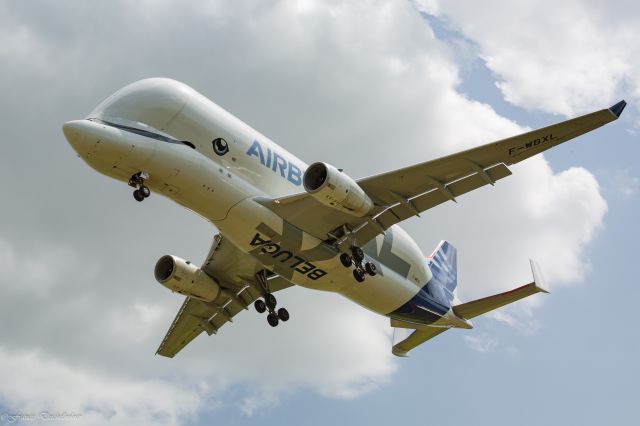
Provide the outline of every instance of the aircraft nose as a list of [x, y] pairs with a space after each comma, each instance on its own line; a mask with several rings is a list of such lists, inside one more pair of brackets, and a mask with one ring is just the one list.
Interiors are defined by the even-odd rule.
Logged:
[[86, 137], [86, 133], [84, 127], [85, 127], [84, 120], [75, 120], [64, 123], [63, 128], [63, 132], [67, 140], [74, 150], [80, 154], [86, 151], [89, 144]]

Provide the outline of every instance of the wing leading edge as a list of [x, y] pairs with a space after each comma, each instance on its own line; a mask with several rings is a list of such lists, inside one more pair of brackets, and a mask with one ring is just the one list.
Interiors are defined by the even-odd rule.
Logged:
[[333, 235], [345, 225], [356, 234], [358, 244], [362, 245], [393, 225], [423, 212], [447, 201], [455, 201], [458, 196], [488, 184], [493, 185], [499, 180], [512, 174], [507, 167], [604, 125], [618, 118], [627, 104], [624, 100], [611, 107], [516, 136], [408, 167], [358, 180], [358, 184], [375, 203], [375, 208], [368, 216], [358, 218], [321, 204], [308, 194], [304, 193], [273, 200], [264, 198], [260, 202], [297, 227], [325, 241], [329, 234]]

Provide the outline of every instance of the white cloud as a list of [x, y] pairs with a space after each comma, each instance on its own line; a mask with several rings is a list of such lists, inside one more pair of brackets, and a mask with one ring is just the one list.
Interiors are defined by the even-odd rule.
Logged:
[[472, 336], [464, 336], [463, 339], [468, 346], [473, 350], [482, 353], [486, 353], [494, 351], [499, 344], [499, 340], [484, 333], [483, 334]]
[[[274, 405], [286, 394], [303, 388], [332, 398], [354, 398], [387, 383], [400, 364], [391, 355], [389, 321], [337, 296], [292, 288], [277, 296], [293, 315], [290, 322], [272, 331], [254, 311], [241, 314], [214, 337], [201, 336], [173, 360], [152, 356], [182, 301], [152, 282], [152, 262], [167, 251], [192, 259], [203, 259], [213, 230], [182, 209], [154, 196], [140, 206], [132, 201], [128, 188], [94, 173], [73, 155], [60, 134], [60, 123], [83, 115], [109, 93], [138, 78], [164, 74], [187, 82], [307, 161], [325, 160], [344, 168], [355, 177], [379, 173], [517, 133], [526, 128], [498, 115], [490, 106], [466, 98], [457, 91], [459, 69], [450, 46], [438, 40], [411, 4], [403, 2], [276, 2], [269, 5], [248, 0], [207, 6], [195, 1], [177, 9], [167, 2], [147, 7], [126, 3], [101, 9], [31, 10], [22, 2], [0, 17], [3, 34], [12, 34], [22, 18], [30, 20], [29, 42], [19, 49], [2, 46], [0, 87], [14, 103], [5, 112], [7, 133], [15, 127], [15, 154], [0, 158], [0, 185], [20, 176], [37, 188], [49, 181], [37, 198], [6, 186], [6, 205], [21, 208], [0, 210], [3, 242], [0, 246], [0, 273], [10, 284], [2, 289], [1, 307], [19, 321], [3, 327], [6, 363], [16, 375], [33, 371], [28, 383], [68, 376], [68, 386], [76, 390], [81, 382], [90, 388], [89, 398], [102, 398], [101, 413], [112, 413], [123, 423], [145, 422], [160, 412], [167, 423], [178, 423], [203, 408], [202, 399], [216, 401], [226, 388], [241, 387], [237, 405], [247, 414]], [[527, 257], [537, 258], [551, 283], [570, 283], [580, 280], [589, 264], [583, 251], [601, 224], [607, 206], [591, 173], [579, 167], [555, 174], [541, 156], [513, 169], [514, 175], [493, 187], [461, 198], [458, 205], [441, 206], [406, 225], [427, 253], [444, 237], [460, 248], [460, 290], [466, 300], [530, 281]], [[22, 386], [9, 401], [12, 407], [39, 409], [54, 387]], [[134, 411], [117, 390], [128, 386], [143, 410]], [[55, 304], [38, 302], [37, 309], [26, 288], [54, 298]], [[34, 158], [30, 141], [56, 139], [57, 143], [43, 144], [41, 154]], [[28, 60], [36, 53], [50, 59], [45, 77], [39, 77], [40, 59]], [[77, 23], [87, 16], [100, 16], [89, 32]], [[76, 392], [72, 399], [52, 401], [83, 406], [89, 402]], [[28, 158], [34, 174], [24, 174], [21, 163], [7, 158]], [[37, 126], [23, 121], [44, 108]], [[164, 400], [174, 390], [185, 407]], [[146, 389], [158, 386], [157, 398], [145, 398]], [[8, 394], [17, 383], [7, 381], [2, 389]], [[498, 343], [483, 344], [488, 351]], [[105, 380], [105, 390], [94, 389]]]
[[42, 412], [57, 413], [66, 413], [81, 416], [68, 421], [69, 424], [103, 425], [124, 424], [149, 425], [177, 425], [194, 416], [202, 409], [203, 400], [198, 389], [183, 388], [175, 384], [162, 380], [137, 380], [128, 376], [120, 377], [95, 371], [83, 370], [52, 359], [37, 351], [9, 351], [0, 346], [0, 395], [4, 405], [10, 408], [6, 413], [10, 415], [38, 415]]
[[279, 392], [271, 389], [263, 389], [261, 393], [258, 393], [244, 397], [241, 402], [240, 407], [243, 413], [248, 416], [253, 416], [256, 411], [259, 410], [272, 407], [279, 403]]
[[[512, 306], [487, 313], [487, 317], [491, 318], [499, 322], [501, 322], [515, 329], [524, 334], [528, 334], [529, 335], [534, 334], [541, 328], [539, 321], [533, 318], [531, 312], [527, 312], [524, 316], [516, 307]], [[517, 312], [514, 316], [513, 312]]]
[[[293, 319], [275, 330], [269, 329], [263, 317], [251, 312], [242, 314], [212, 338], [200, 337], [173, 360], [152, 355], [174, 316], [181, 301], [156, 286], [148, 286], [148, 301], [126, 300], [126, 293], [115, 299], [104, 299], [98, 290], [114, 277], [106, 274], [107, 280], [95, 287], [86, 285], [84, 267], [86, 256], [52, 247], [43, 253], [35, 252], [24, 265], [15, 260], [25, 256], [6, 242], [0, 245], [0, 268], [5, 285], [0, 310], [15, 321], [2, 323], [5, 347], [0, 352], [0, 374], [7, 378], [0, 394], [12, 394], [5, 402], [14, 411], [82, 409], [83, 419], [91, 423], [106, 418], [113, 424], [136, 422], [144, 424], [158, 417], [167, 424], [178, 424], [202, 408], [201, 398], [213, 402], [213, 408], [225, 400], [224, 390], [236, 385], [249, 385], [238, 407], [250, 416], [255, 410], [272, 406], [294, 389], [309, 389], [331, 398], [349, 399], [370, 391], [388, 380], [396, 367], [390, 351], [390, 331], [385, 320], [335, 295], [323, 293], [314, 294], [302, 289], [291, 289], [279, 296], [280, 303], [289, 307]], [[195, 388], [188, 394], [199, 401], [194, 407], [163, 403], [164, 393], [182, 395], [181, 385]], [[73, 388], [66, 400], [56, 399], [50, 404], [44, 399], [55, 383]], [[21, 391], [11, 393], [16, 381], [11, 378], [24, 373]], [[84, 382], [97, 384], [84, 395], [79, 389]], [[60, 262], [51, 262], [50, 253], [65, 253]], [[117, 379], [103, 383], [110, 371], [116, 372]], [[33, 301], [34, 289], [49, 288]], [[36, 390], [35, 383], [44, 381], [52, 384]], [[168, 303], [155, 300], [158, 294], [167, 297]], [[90, 273], [91, 281], [101, 281], [96, 273]], [[96, 408], [91, 403], [99, 398], [93, 391], [99, 394], [100, 406]], [[68, 382], [59, 382], [59, 376], [68, 376]], [[157, 388], [159, 392], [155, 398], [149, 390]], [[131, 396], [131, 406], [124, 403]], [[85, 285], [82, 291], [77, 290], [78, 285]], [[103, 266], [91, 269], [108, 270]], [[142, 399], [145, 392], [150, 401]], [[29, 364], [34, 366], [26, 375]]]
[[618, 170], [614, 172], [613, 180], [613, 184], [617, 192], [625, 198], [629, 198], [634, 197], [640, 187], [640, 179], [638, 176], [634, 176], [627, 168], [622, 170]]
[[605, 2], [572, 0], [559, 3], [550, 1], [484, 2], [481, 8], [471, 1], [444, 2], [436, 0], [425, 1], [417, 0], [417, 4], [425, 11], [447, 19], [480, 46], [481, 54], [488, 68], [499, 77], [497, 85], [507, 101], [524, 108], [571, 116], [607, 106], [623, 97], [632, 98], [637, 102], [640, 94], [640, 66], [638, 40], [640, 30], [637, 24], [640, 12], [636, 2], [616, 2], [615, 8]]
[[88, 263], [78, 268], [76, 262], [77, 254], [71, 247], [49, 244], [43, 244], [39, 246], [32, 246], [28, 252], [17, 251], [9, 242], [0, 240], [0, 281], [4, 282], [14, 290], [23, 294], [27, 294], [31, 297], [44, 298], [49, 297], [68, 284], [69, 277], [74, 275], [74, 279], [94, 279], [97, 272], [94, 265]]

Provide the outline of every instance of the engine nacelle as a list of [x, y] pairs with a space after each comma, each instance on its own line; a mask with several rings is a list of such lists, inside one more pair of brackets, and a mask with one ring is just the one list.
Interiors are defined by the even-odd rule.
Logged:
[[328, 164], [320, 162], [316, 162], [307, 168], [303, 177], [303, 182], [305, 190], [315, 198], [322, 203], [358, 217], [361, 217], [369, 213], [373, 207], [373, 202], [356, 182], [346, 174]]
[[154, 273], [156, 279], [159, 283], [173, 291], [208, 302], [214, 301], [220, 293], [220, 288], [217, 282], [205, 273], [199, 268], [183, 259], [170, 255], [165, 255], [159, 259], [155, 266]]

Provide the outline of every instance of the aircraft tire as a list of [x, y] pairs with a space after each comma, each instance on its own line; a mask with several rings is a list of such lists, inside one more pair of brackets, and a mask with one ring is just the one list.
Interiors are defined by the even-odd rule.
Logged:
[[140, 193], [144, 198], [148, 198], [150, 196], [151, 192], [149, 188], [143, 185], [141, 186], [140, 187], [138, 191], [140, 192]]
[[143, 194], [138, 191], [140, 190], [136, 190], [133, 192], [133, 196], [136, 201], [141, 202], [143, 201], [145, 197], [144, 196]]
[[377, 268], [375, 264], [370, 262], [367, 262], [365, 265], [365, 269], [367, 273], [371, 276], [373, 276], [377, 275]]
[[353, 275], [357, 282], [363, 282], [365, 279], [365, 272], [360, 269], [354, 269], [353, 271]]
[[340, 260], [343, 266], [347, 268], [351, 267], [353, 262], [350, 256], [346, 253], [342, 253], [340, 256]]
[[267, 309], [266, 304], [262, 299], [259, 299], [254, 302], [254, 307], [258, 313], [264, 313], [266, 310]]
[[359, 247], [355, 246], [354, 245], [351, 249], [353, 256], [353, 257], [357, 264], [358, 263], [362, 262], [364, 259], [364, 254], [363, 250]]
[[277, 312], [277, 316], [280, 320], [285, 322], [289, 320], [290, 316], [287, 309], [283, 308], [279, 308]]
[[268, 322], [270, 326], [275, 327], [279, 324], [279, 320], [277, 315], [274, 313], [269, 313], [267, 317], [267, 322]]

